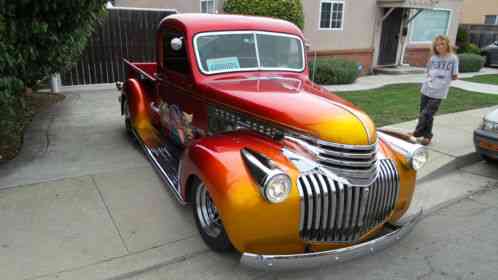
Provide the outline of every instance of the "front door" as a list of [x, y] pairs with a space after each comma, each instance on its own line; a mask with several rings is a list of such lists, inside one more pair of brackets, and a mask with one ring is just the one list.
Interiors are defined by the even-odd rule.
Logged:
[[[399, 41], [399, 36], [401, 28], [403, 9], [399, 8], [395, 8], [392, 12], [384, 21], [382, 27], [378, 65], [395, 65], [396, 63], [397, 53]], [[389, 9], [384, 9], [384, 13], [387, 13]]]

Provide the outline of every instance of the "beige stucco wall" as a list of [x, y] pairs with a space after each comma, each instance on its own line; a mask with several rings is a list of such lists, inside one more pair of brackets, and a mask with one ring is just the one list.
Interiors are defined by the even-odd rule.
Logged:
[[345, 0], [345, 5], [343, 30], [319, 30], [320, 8], [320, 0], [303, 0], [303, 5], [305, 17], [305, 23], [304, 32], [307, 39], [311, 41], [312, 49], [319, 50], [334, 50], [357, 49], [368, 49], [373, 47], [373, 40], [375, 23], [377, 16], [378, 9], [376, 5], [376, 0]]
[[464, 0], [463, 6], [463, 10], [461, 14], [461, 18], [460, 22], [467, 24], [484, 24], [485, 15], [498, 15], [498, 0]]

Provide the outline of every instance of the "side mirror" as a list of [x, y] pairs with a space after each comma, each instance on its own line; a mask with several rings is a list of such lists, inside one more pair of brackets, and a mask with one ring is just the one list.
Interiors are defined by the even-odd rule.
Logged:
[[175, 51], [180, 51], [183, 46], [183, 39], [181, 36], [180, 38], [176, 37], [176, 38], [171, 39], [170, 44], [171, 49]]

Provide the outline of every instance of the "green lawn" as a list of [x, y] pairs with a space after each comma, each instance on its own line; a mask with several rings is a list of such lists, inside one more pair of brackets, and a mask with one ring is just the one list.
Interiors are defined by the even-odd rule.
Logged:
[[472, 82], [487, 84], [498, 85], [498, 74], [492, 74], [488, 75], [481, 75], [470, 78], [465, 78], [461, 80]]
[[[370, 115], [378, 127], [391, 124], [412, 120], [417, 118], [419, 109], [420, 93], [420, 84], [397, 84], [383, 87], [378, 89], [362, 91], [342, 92], [336, 94], [352, 102]], [[493, 95], [476, 93], [454, 88], [451, 88], [447, 99], [443, 101], [438, 113], [441, 114], [469, 110], [477, 108], [498, 105], [498, 95]]]

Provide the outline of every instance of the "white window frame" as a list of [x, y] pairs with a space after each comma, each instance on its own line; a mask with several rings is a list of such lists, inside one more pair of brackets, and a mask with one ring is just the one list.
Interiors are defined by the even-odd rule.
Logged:
[[[345, 22], [344, 20], [345, 18], [346, 4], [344, 0], [320, 0], [320, 5], [318, 17], [318, 30], [323, 31], [343, 31]], [[341, 27], [339, 28], [332, 28], [333, 5], [338, 3], [343, 5], [342, 15], [341, 22]], [[331, 3], [330, 20], [330, 26], [332, 27], [327, 28], [322, 28], [321, 25], [322, 7], [322, 3]]]
[[489, 17], [487, 16], [491, 17], [495, 17], [495, 22], [491, 25], [498, 25], [498, 15], [493, 15], [489, 14], [491, 15], [485, 15], [485, 19], [484, 23], [486, 21], [486, 17]]
[[213, 2], [213, 9], [212, 14], [217, 14], [216, 13], [216, 2], [218, 1], [214, 0], [200, 0], [200, 12], [202, 13], [206, 13], [210, 14], [212, 13], [207, 12], [203, 12], [202, 9], [202, 3], [205, 2]]
[[[408, 41], [412, 44], [432, 44], [432, 41], [416, 41], [412, 40], [413, 32], [414, 32], [415, 20], [410, 23]], [[435, 8], [431, 10], [438, 11], [445, 11], [449, 12], [447, 28], [445, 34], [442, 34], [447, 36], [449, 35], [449, 31], [451, 27], [453, 15], [453, 11], [452, 9], [442, 8]]]
[[[306, 66], [306, 53], [302, 39], [298, 36], [289, 34], [254, 30], [255, 31], [223, 31], [207, 32], [196, 34], [193, 39], [193, 42], [197, 65], [202, 74], [207, 75], [219, 74], [224, 73], [240, 72], [261, 71], [276, 71], [299, 72], [297, 73], [303, 72]], [[255, 39], [255, 47], [257, 58], [257, 67], [238, 69], [209, 71], [203, 68], [198, 48], [197, 39], [201, 37], [207, 36], [218, 35], [226, 35], [229, 34], [253, 34]], [[296, 39], [298, 40], [301, 46], [302, 56], [302, 67], [298, 69], [290, 68], [264, 67], [261, 66], [256, 36], [258, 34], [269, 35], [285, 37]]]

